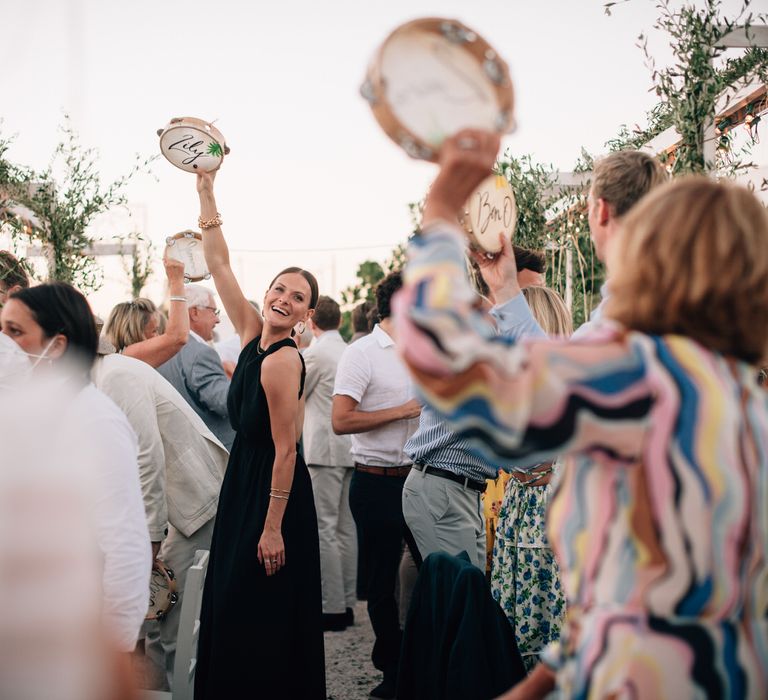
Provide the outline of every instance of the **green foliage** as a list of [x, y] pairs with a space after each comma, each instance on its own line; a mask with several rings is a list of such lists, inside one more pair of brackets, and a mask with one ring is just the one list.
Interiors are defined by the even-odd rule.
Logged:
[[148, 241], [139, 233], [133, 233], [126, 236], [116, 237], [121, 244], [133, 243], [133, 249], [128, 259], [126, 254], [122, 254], [122, 261], [124, 270], [130, 281], [131, 299], [142, 297], [142, 291], [153, 271], [154, 247], [152, 243]]
[[530, 154], [514, 158], [508, 150], [497, 162], [497, 169], [510, 183], [514, 192], [517, 209], [517, 222], [515, 234], [515, 244], [522, 246], [537, 249], [543, 248], [546, 242], [547, 222], [547, 209], [559, 198], [554, 189], [557, 183], [557, 176], [553, 166], [536, 163]]
[[407, 244], [399, 244], [390, 254], [383, 265], [374, 260], [367, 260], [359, 265], [356, 273], [358, 281], [341, 292], [341, 306], [346, 308], [342, 314], [342, 321], [340, 332], [347, 342], [351, 337], [353, 333], [351, 321], [351, 311], [358, 304], [364, 301], [375, 301], [374, 290], [379, 281], [391, 272], [402, 269], [405, 265]]
[[104, 186], [97, 169], [97, 154], [95, 150], [82, 147], [66, 114], [61, 141], [56, 148], [49, 167], [40, 173], [30, 168], [12, 165], [3, 157], [10, 141], [0, 142], [5, 146], [0, 149], [0, 188], [9, 193], [11, 199], [31, 209], [40, 221], [40, 227], [31, 233], [31, 237], [40, 243], [46, 254], [48, 269], [48, 279], [68, 282], [84, 290], [97, 290], [101, 285], [101, 268], [87, 250], [94, 242], [86, 230], [97, 216], [115, 207], [126, 205], [125, 189], [130, 180], [139, 172], [146, 171], [154, 157], [142, 160], [138, 155], [129, 173]]
[[[766, 22], [767, 15], [750, 13], [751, 0], [745, 0], [736, 17], [728, 19], [721, 14], [721, 0], [705, 0], [701, 9], [689, 4], [679, 8], [672, 6], [672, 0], [658, 0], [657, 4], [660, 14], [653, 28], [668, 35], [674, 58], [674, 64], [660, 70], [649, 52], [646, 35], [641, 34], [638, 43], [652, 72], [653, 87], [662, 101], [649, 115], [649, 124], [647, 129], [636, 128], [631, 132], [623, 125], [618, 137], [606, 144], [613, 150], [624, 148], [637, 148], [670, 126], [674, 126], [682, 138], [674, 156], [673, 175], [706, 172], [716, 167], [716, 162], [705, 162], [704, 143], [705, 128], [714, 117], [716, 104], [723, 91], [757, 76], [764, 81], [768, 75], [768, 50], [751, 48], [738, 58], [727, 59], [722, 68], [715, 68], [715, 61], [725, 50], [716, 46], [736, 25], [748, 26]], [[610, 15], [610, 7], [618, 3], [606, 3], [605, 10]]]
[[671, 126], [673, 122], [673, 115], [670, 105], [666, 102], [659, 102], [647, 115], [647, 125], [644, 129], [636, 124], [630, 132], [626, 124], [621, 124], [618, 135], [606, 142], [605, 146], [612, 152], [623, 150], [637, 150]]

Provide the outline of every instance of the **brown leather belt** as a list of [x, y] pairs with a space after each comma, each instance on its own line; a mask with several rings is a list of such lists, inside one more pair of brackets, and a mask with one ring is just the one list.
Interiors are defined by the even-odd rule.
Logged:
[[359, 463], [355, 463], [355, 470], [359, 472], [381, 476], [400, 477], [406, 477], [410, 472], [412, 465], [406, 465], [394, 467], [381, 467], [364, 465]]
[[549, 484], [553, 475], [553, 463], [541, 465], [530, 471], [513, 471], [509, 472], [514, 479], [525, 486], [543, 486]]

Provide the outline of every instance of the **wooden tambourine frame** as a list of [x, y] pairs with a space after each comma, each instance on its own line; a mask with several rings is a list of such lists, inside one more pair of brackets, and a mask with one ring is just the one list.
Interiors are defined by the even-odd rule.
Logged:
[[162, 129], [157, 130], [157, 134], [160, 138], [160, 150], [164, 157], [175, 166], [187, 172], [214, 171], [220, 167], [226, 154], [230, 154], [230, 149], [226, 144], [223, 134], [215, 127], [204, 120], [192, 117], [175, 117]]
[[204, 256], [202, 235], [198, 232], [191, 230], [185, 230], [166, 238], [165, 256], [178, 260], [184, 264], [184, 276], [186, 282], [196, 282], [210, 278], [210, 273], [207, 269]]
[[[383, 43], [374, 56], [361, 89], [361, 94], [369, 103], [376, 119], [387, 135], [413, 158], [437, 162], [442, 141], [430, 143], [415, 133], [399, 119], [388, 99], [388, 87], [386, 79], [382, 73], [385, 53], [395, 39], [407, 32], [436, 35], [449, 44], [460, 48], [477, 63], [492, 89], [498, 108], [492, 124], [466, 124], [463, 128], [480, 128], [501, 133], [508, 133], [514, 129], [513, 110], [513, 88], [507, 64], [483, 38], [458, 20], [439, 18], [423, 18], [406, 23], [394, 30]], [[454, 134], [444, 134], [443, 138], [449, 137]]]
[[514, 235], [517, 221], [517, 210], [513, 190], [506, 177], [494, 173], [486, 178], [476, 189], [465, 204], [461, 223], [469, 236], [471, 246], [476, 250], [494, 255], [502, 250], [498, 235], [502, 233], [511, 240]]
[[150, 581], [150, 592], [149, 605], [145, 620], [156, 620], [161, 621], [178, 601], [177, 585], [174, 572], [157, 559], [153, 566]]

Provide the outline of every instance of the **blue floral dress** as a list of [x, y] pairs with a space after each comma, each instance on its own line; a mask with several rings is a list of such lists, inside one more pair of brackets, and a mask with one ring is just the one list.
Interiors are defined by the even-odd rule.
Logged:
[[529, 672], [539, 661], [539, 655], [547, 645], [559, 639], [565, 615], [565, 598], [561, 585], [558, 566], [546, 536], [545, 521], [547, 506], [553, 487], [552, 483], [541, 486], [528, 486], [513, 477], [509, 479], [500, 511], [493, 552], [491, 576], [491, 588], [494, 597], [501, 606], [515, 630], [518, 649]]

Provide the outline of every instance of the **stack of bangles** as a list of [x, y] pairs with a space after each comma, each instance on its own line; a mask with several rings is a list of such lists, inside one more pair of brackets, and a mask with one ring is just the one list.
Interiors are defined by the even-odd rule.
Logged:
[[220, 213], [217, 212], [213, 218], [207, 220], [203, 219], [202, 215], [198, 217], [198, 222], [200, 229], [206, 229], [214, 227], [220, 227], [223, 222]]
[[[270, 488], [270, 498], [280, 499], [285, 500], [289, 500], [290, 490], [285, 490], [274, 488]], [[279, 495], [284, 494], [286, 495]]]

